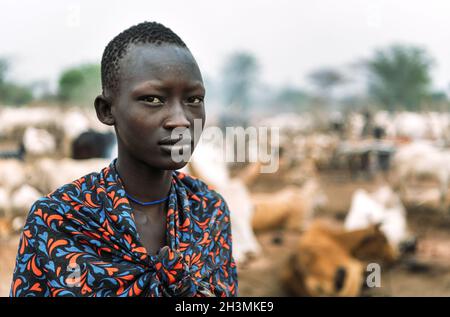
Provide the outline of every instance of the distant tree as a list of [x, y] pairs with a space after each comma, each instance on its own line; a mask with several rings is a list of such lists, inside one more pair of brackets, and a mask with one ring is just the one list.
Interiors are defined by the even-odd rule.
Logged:
[[345, 82], [345, 77], [338, 71], [334, 69], [330, 68], [321, 68], [310, 73], [308, 77], [311, 83], [318, 89], [320, 93], [322, 98], [329, 99], [331, 96], [332, 92], [335, 87]]
[[4, 82], [7, 70], [9, 65], [6, 59], [2, 58], [0, 58], [0, 84]]
[[284, 108], [288, 108], [291, 110], [302, 110], [302, 108], [305, 104], [308, 99], [308, 94], [305, 92], [297, 88], [289, 86], [286, 86], [281, 89], [275, 98], [275, 102], [280, 105]]
[[397, 106], [402, 106], [410, 110], [417, 109], [421, 102], [430, 95], [430, 71], [433, 64], [433, 60], [424, 49], [412, 46], [394, 45], [385, 49], [377, 50], [372, 58], [365, 63], [369, 75], [368, 88], [369, 95], [376, 101], [387, 107], [391, 112]]
[[0, 58], [0, 102], [4, 104], [13, 105], [22, 105], [27, 103], [31, 101], [33, 97], [32, 89], [26, 86], [15, 83], [7, 80], [6, 76], [9, 68], [9, 61], [3, 58]]
[[28, 103], [33, 100], [33, 94], [31, 89], [27, 87], [9, 82], [7, 82], [0, 85], [0, 101], [6, 104], [15, 105], [22, 105]]
[[252, 90], [255, 86], [259, 68], [257, 60], [252, 54], [244, 52], [238, 52], [229, 57], [223, 69], [225, 103], [228, 105], [237, 105], [240, 107], [248, 107], [251, 103], [251, 94]]
[[252, 54], [244, 52], [237, 52], [228, 57], [222, 70], [223, 85], [222, 88], [222, 95], [226, 106], [220, 115], [219, 125], [222, 127], [233, 126], [246, 126], [248, 122], [249, 112], [250, 108], [254, 102], [253, 93], [257, 85], [257, 77], [259, 69], [258, 63], [256, 59]]
[[59, 78], [58, 93], [58, 97], [60, 101], [69, 103], [92, 104], [95, 97], [97, 95], [101, 92], [100, 64], [83, 64], [63, 71]]

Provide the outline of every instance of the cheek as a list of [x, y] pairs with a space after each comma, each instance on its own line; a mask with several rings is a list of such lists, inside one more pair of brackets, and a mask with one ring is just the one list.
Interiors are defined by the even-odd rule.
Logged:
[[150, 145], [154, 140], [159, 127], [158, 115], [152, 115], [140, 109], [135, 109], [137, 110], [123, 111], [118, 114], [118, 118], [116, 121], [116, 128], [119, 136], [125, 144], [137, 147]]
[[192, 107], [187, 107], [186, 110], [186, 115], [193, 119], [202, 119], [204, 123], [205, 119], [205, 106], [203, 105], [204, 106]]

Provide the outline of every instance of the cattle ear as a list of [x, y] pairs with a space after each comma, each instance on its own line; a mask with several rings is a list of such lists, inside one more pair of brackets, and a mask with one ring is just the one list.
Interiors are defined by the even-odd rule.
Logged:
[[377, 223], [374, 225], [374, 228], [378, 231], [382, 230], [381, 229], [381, 227], [383, 224], [381, 221]]
[[111, 111], [111, 102], [108, 98], [103, 95], [98, 95], [95, 100], [94, 103], [95, 108], [98, 119], [103, 123], [110, 126], [114, 125], [115, 121]]
[[374, 236], [369, 234], [369, 235], [364, 236], [361, 240], [357, 246], [359, 249], [359, 247], [363, 247], [370, 243], [371, 242], [375, 240]]

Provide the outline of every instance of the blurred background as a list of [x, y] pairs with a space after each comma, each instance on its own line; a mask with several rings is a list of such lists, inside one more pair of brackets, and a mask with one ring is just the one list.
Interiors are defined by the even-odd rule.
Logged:
[[93, 107], [94, 97], [101, 92], [99, 63], [105, 46], [119, 32], [142, 21], [157, 21], [171, 28], [186, 42], [201, 68], [207, 90], [207, 125], [213, 127], [276, 127], [280, 129], [279, 168], [275, 173], [260, 174], [260, 162], [225, 162], [221, 157], [202, 154], [217, 150], [217, 144], [203, 143], [185, 170], [215, 186], [227, 201], [232, 212], [234, 253], [238, 266], [240, 296], [450, 296], [450, 213], [448, 191], [450, 179], [450, 3], [436, 0], [382, 1], [345, 0], [289, 1], [145, 1], [3, 1], [0, 6], [0, 179], [0, 296], [8, 296], [21, 228], [32, 202], [59, 186], [105, 166], [115, 157], [115, 137], [112, 129], [98, 122]]

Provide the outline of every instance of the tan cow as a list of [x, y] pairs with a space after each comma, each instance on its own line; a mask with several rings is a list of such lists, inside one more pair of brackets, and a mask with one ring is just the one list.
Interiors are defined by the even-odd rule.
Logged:
[[324, 203], [326, 198], [321, 190], [317, 180], [313, 178], [308, 180], [302, 187], [293, 186], [289, 186], [281, 190], [274, 193], [261, 193], [252, 195], [252, 201], [254, 205], [254, 211], [252, 221], [252, 225], [253, 229], [258, 231], [279, 228], [283, 227], [290, 230], [295, 230], [299, 231], [303, 230], [313, 216], [315, 209]]

